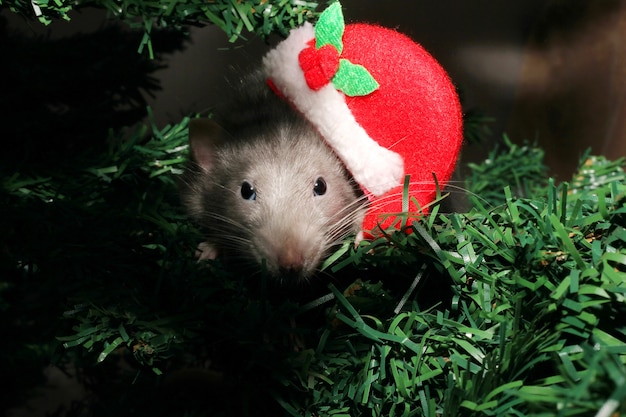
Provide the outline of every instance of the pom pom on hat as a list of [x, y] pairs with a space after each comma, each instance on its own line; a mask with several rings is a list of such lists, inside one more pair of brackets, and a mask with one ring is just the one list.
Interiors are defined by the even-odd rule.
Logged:
[[363, 24], [344, 25], [340, 5], [337, 1], [323, 12], [315, 28], [308, 23], [291, 31], [289, 36], [264, 57], [263, 63], [270, 85], [293, 104], [318, 130], [322, 137], [337, 154], [371, 201], [363, 223], [363, 231], [372, 231], [379, 227], [384, 229], [394, 221], [391, 217], [385, 220], [386, 214], [401, 213], [404, 176], [410, 175], [409, 196], [417, 201], [419, 208], [410, 202], [409, 212], [426, 213], [436, 194], [435, 175], [440, 186], [444, 186], [453, 173], [462, 141], [462, 113], [455, 89], [446, 73], [436, 60], [418, 44], [399, 32], [375, 25]]

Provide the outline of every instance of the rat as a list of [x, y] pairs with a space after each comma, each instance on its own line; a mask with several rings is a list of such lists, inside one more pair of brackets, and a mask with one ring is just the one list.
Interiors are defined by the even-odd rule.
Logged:
[[206, 231], [207, 241], [200, 245], [200, 259], [213, 259], [219, 256], [238, 265], [263, 265], [269, 274], [281, 280], [308, 280], [317, 272], [322, 261], [334, 247], [350, 236], [359, 236], [366, 207], [367, 199], [342, 162], [307, 119], [288, 102], [274, 93], [266, 83], [266, 78], [261, 71], [255, 71], [241, 79], [230, 100], [215, 110], [212, 118], [191, 120], [189, 128], [190, 163], [182, 182], [181, 193], [182, 201], [192, 219]]

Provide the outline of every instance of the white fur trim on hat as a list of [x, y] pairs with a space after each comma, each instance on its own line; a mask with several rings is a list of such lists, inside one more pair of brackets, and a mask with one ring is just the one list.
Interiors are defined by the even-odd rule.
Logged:
[[288, 37], [263, 57], [263, 65], [268, 77], [280, 92], [292, 102], [295, 106], [317, 129], [322, 136], [344, 163], [354, 178], [365, 190], [378, 197], [402, 183], [404, 172], [403, 160], [400, 155], [381, 146], [371, 138], [356, 120], [345, 101], [345, 96], [330, 83], [317, 91], [310, 89], [307, 84], [298, 59], [300, 53], [315, 36], [314, 28], [309, 22], [291, 31]]

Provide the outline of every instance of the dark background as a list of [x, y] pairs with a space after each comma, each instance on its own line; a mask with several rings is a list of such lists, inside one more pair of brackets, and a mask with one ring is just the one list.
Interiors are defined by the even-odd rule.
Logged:
[[[369, 21], [397, 28], [421, 43], [441, 62], [462, 92], [465, 109], [477, 109], [496, 120], [491, 127], [495, 141], [505, 132], [516, 142], [537, 141], [546, 150], [548, 164], [559, 179], [568, 180], [583, 151], [590, 147], [594, 153], [613, 158], [626, 155], [625, 127], [623, 122], [626, 72], [625, 57], [626, 16], [625, 1], [609, 0], [590, 2], [583, 0], [533, 0], [497, 2], [483, 0], [465, 1], [401, 1], [345, 0], [343, 4], [346, 21]], [[184, 50], [164, 55], [165, 68], [155, 73], [163, 89], [148, 99], [159, 126], [176, 121], [188, 113], [207, 110], [220, 98], [219, 92], [226, 78], [256, 64], [269, 46], [262, 40], [255, 38], [231, 44], [217, 27], [191, 28]], [[9, 28], [30, 35], [44, 34], [52, 39], [59, 39], [76, 32], [92, 32], [112, 24], [101, 10], [86, 10], [74, 14], [70, 22], [58, 21], [46, 27], [35, 21], [27, 22], [5, 10], [1, 13], [9, 19]], [[468, 147], [464, 154], [465, 161], [483, 158], [492, 147], [489, 142], [481, 146]]]

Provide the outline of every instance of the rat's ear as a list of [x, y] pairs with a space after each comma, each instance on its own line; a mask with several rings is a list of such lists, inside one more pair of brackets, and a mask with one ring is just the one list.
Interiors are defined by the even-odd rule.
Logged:
[[214, 121], [210, 119], [199, 119], [192, 119], [189, 124], [189, 138], [191, 157], [204, 171], [209, 172], [215, 165], [217, 146], [221, 140], [222, 132], [222, 128]]

